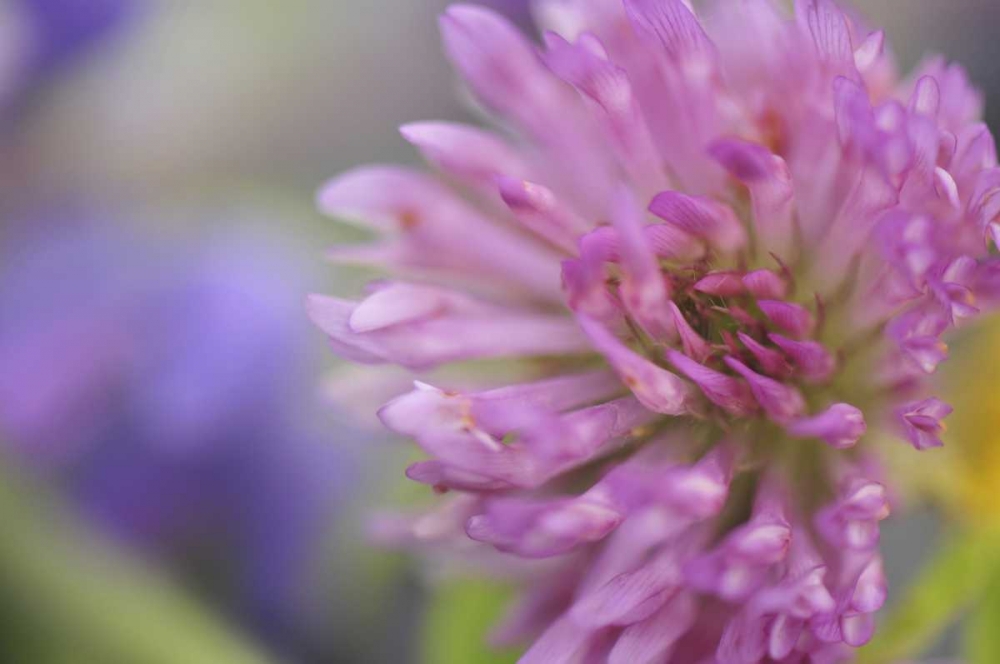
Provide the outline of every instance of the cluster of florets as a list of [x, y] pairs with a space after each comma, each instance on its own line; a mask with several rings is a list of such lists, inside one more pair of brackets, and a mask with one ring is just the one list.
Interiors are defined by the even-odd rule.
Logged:
[[313, 295], [309, 311], [340, 353], [361, 363], [394, 363], [423, 373], [446, 363], [516, 357], [526, 380], [501, 387], [489, 363], [466, 375], [478, 387], [455, 392], [423, 382], [379, 411], [387, 427], [415, 439], [431, 458], [411, 466], [409, 477], [452, 495], [444, 509], [393, 530], [417, 540], [474, 540], [537, 563], [531, 587], [497, 636], [502, 641], [532, 641], [525, 662], [837, 662], [869, 639], [886, 591], [878, 547], [880, 522], [890, 511], [867, 426], [900, 433], [918, 449], [936, 446], [949, 406], [927, 394], [927, 376], [947, 355], [941, 335], [975, 312], [973, 294], [996, 283], [988, 247], [999, 238], [1000, 178], [991, 134], [978, 120], [982, 102], [959, 68], [929, 59], [908, 81], [899, 82], [879, 31], [869, 31], [829, 0], [800, 0], [789, 18], [765, 0], [722, 1], [703, 24], [683, 0], [542, 0], [535, 9], [546, 31], [541, 50], [487, 9], [455, 5], [440, 20], [447, 52], [482, 105], [518, 137], [447, 123], [413, 123], [402, 130], [445, 180], [399, 168], [371, 167], [344, 174], [321, 192], [320, 205], [336, 217], [365, 220], [386, 238], [380, 245], [336, 250], [337, 259], [377, 263], [407, 274], [407, 281], [378, 282], [361, 302]]

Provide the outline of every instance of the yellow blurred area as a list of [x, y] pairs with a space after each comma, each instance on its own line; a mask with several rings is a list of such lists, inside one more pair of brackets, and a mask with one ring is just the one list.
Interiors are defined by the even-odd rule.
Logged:
[[1000, 376], [1000, 318], [994, 317], [975, 329], [964, 332], [950, 344], [951, 356], [941, 367], [940, 392], [956, 410], [947, 420], [948, 429], [944, 438], [945, 449], [924, 452], [920, 460], [926, 468], [921, 474], [923, 484], [954, 513], [955, 517], [971, 525], [984, 524], [1000, 524], [1000, 501], [996, 495], [1000, 483]]

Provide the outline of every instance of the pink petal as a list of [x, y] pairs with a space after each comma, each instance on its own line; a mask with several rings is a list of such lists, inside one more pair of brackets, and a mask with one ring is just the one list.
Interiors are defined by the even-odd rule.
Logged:
[[801, 394], [793, 387], [788, 386], [753, 371], [741, 362], [731, 357], [725, 357], [725, 362], [746, 380], [755, 398], [771, 419], [779, 423], [786, 422], [799, 416], [805, 410], [805, 403]]
[[711, 369], [676, 351], [672, 350], [667, 352], [667, 358], [677, 370], [694, 382], [710, 401], [727, 411], [736, 415], [743, 416], [750, 414], [757, 410], [749, 387], [744, 382]]
[[685, 382], [673, 374], [637, 354], [628, 348], [601, 324], [584, 316], [579, 316], [580, 325], [595, 346], [609, 361], [624, 383], [628, 386], [643, 405], [655, 412], [673, 415], [679, 415], [689, 413], [691, 409], [691, 391]]

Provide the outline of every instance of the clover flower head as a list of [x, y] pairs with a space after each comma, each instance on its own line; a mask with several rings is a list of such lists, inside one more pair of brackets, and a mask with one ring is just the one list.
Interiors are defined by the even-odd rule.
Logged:
[[[839, 662], [870, 638], [887, 590], [877, 541], [890, 506], [870, 430], [897, 432], [919, 450], [938, 445], [948, 406], [929, 393], [928, 376], [946, 356], [942, 335], [973, 315], [996, 282], [992, 246], [1000, 241], [1000, 177], [992, 135], [978, 120], [983, 102], [959, 67], [931, 58], [907, 79], [899, 78], [882, 34], [828, 0], [797, 0], [790, 16], [767, 0], [719, 1], [708, 7], [703, 21], [684, 0], [541, 0], [534, 6], [545, 37], [539, 47], [494, 13], [472, 5], [454, 5], [440, 18], [445, 49], [482, 109], [499, 122], [500, 132], [438, 121], [406, 125], [401, 132], [437, 171], [436, 177], [397, 167], [369, 167], [345, 173], [323, 189], [318, 200], [326, 213], [367, 223], [382, 239], [375, 246], [337, 248], [335, 259], [388, 267], [400, 280], [376, 283], [361, 301], [311, 295], [307, 309], [340, 354], [361, 364], [399, 364], [423, 375], [415, 389], [382, 407], [380, 418], [392, 430], [413, 438], [427, 454], [407, 475], [448, 496], [441, 511], [387, 529], [406, 541], [459, 544], [472, 539], [524, 561], [529, 587], [495, 637], [530, 644], [522, 662]], [[444, 364], [471, 362], [472, 388], [437, 384], [428, 372]], [[524, 373], [522, 381], [503, 385], [494, 361], [501, 360]]]

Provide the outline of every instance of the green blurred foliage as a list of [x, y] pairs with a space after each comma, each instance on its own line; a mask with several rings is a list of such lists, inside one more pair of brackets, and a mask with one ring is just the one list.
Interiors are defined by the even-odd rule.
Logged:
[[422, 655], [423, 664], [511, 664], [517, 660], [517, 652], [493, 650], [488, 644], [488, 633], [501, 617], [503, 610], [511, 596], [510, 589], [496, 581], [479, 580], [452, 580], [443, 584], [436, 590], [425, 615]]
[[974, 609], [964, 630], [964, 653], [968, 664], [995, 664], [1000, 661], [1000, 551], [994, 558], [992, 579], [983, 594], [982, 599]]
[[0, 471], [0, 520], [5, 526], [0, 542], [0, 661], [37, 664], [73, 662], [83, 664], [263, 664], [274, 661], [170, 582], [85, 533], [64, 514], [49, 495], [4, 469]]
[[[956, 533], [906, 587], [886, 616], [872, 643], [861, 650], [858, 664], [883, 664], [921, 655], [938, 640], [945, 630], [956, 623], [966, 611], [984, 599], [1000, 610], [1000, 596], [990, 592], [990, 586], [1000, 568], [1000, 532], [978, 529]], [[996, 664], [1000, 659], [974, 660], [969, 664]], [[998, 610], [993, 616], [1000, 616]]]

